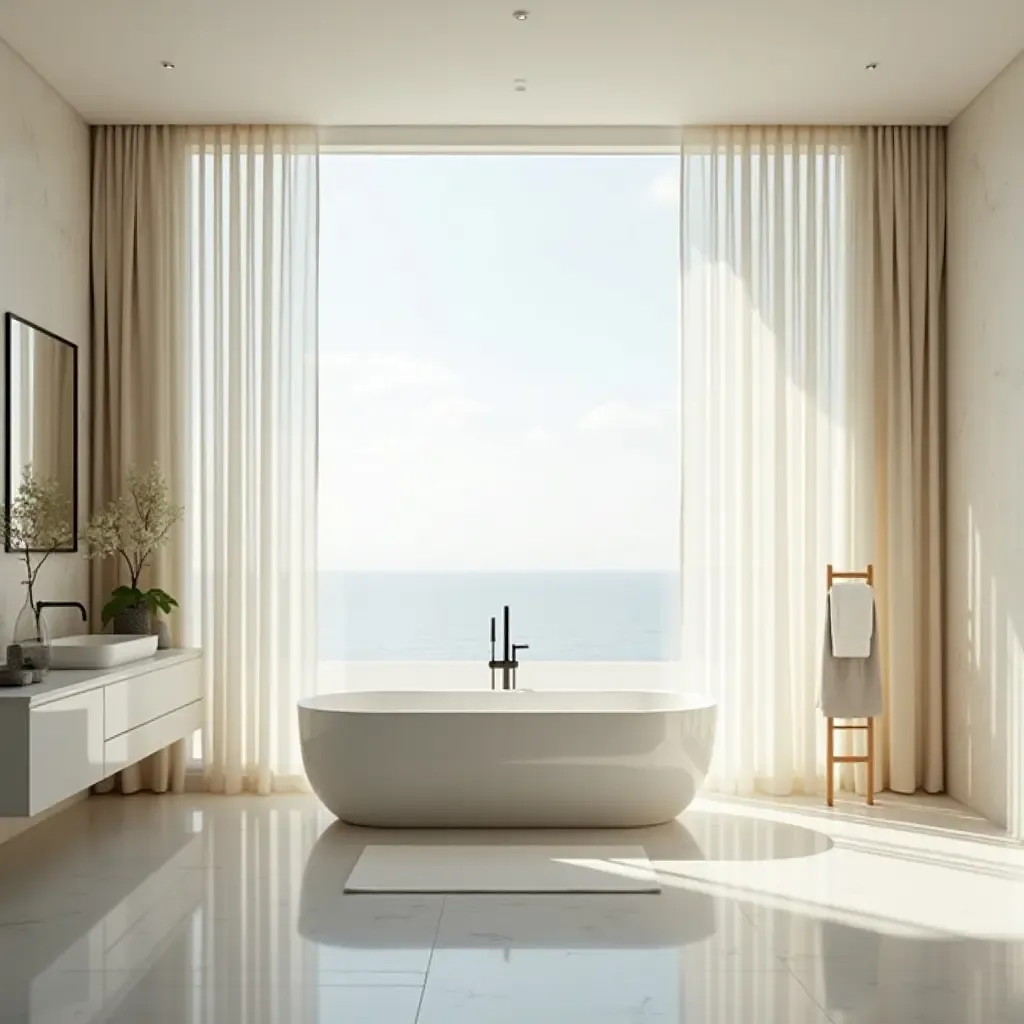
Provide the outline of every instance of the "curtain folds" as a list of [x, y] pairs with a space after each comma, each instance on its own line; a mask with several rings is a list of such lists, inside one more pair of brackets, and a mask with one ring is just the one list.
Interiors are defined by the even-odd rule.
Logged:
[[880, 763], [889, 788], [907, 794], [921, 787], [932, 793], [944, 789], [943, 673], [941, 640], [943, 587], [941, 442], [946, 208], [946, 134], [943, 128], [872, 127], [860, 130], [857, 202], [861, 227], [858, 249], [863, 283], [860, 329], [874, 344], [877, 559], [880, 570], [879, 600], [887, 698], [879, 745]]
[[[945, 223], [944, 134], [940, 128], [733, 128], [686, 130], [681, 159], [683, 643], [688, 674], [719, 700], [720, 720], [711, 784], [736, 792], [818, 791], [824, 783], [823, 724], [816, 707], [826, 566], [876, 565], [886, 705], [879, 727], [879, 785], [905, 792], [943, 788], [941, 481], [940, 447]], [[185, 527], [155, 565], [154, 581], [180, 597], [176, 640], [205, 648], [206, 691], [203, 760], [206, 786], [216, 792], [269, 791], [303, 784], [294, 702], [316, 688], [316, 506], [319, 153], [312, 129], [232, 126], [220, 128], [103, 127], [94, 130], [93, 196], [92, 501], [98, 507], [119, 493], [127, 465], [159, 461], [186, 507]], [[124, 788], [182, 789], [186, 753], [182, 743], [121, 777]], [[116, 580], [111, 563], [93, 563], [93, 615]], [[862, 787], [862, 772], [846, 767], [840, 783]]]
[[319, 158], [316, 132], [302, 128], [231, 127], [195, 130], [186, 201], [189, 221], [190, 270], [187, 291], [188, 337], [185, 442], [191, 462], [187, 491], [190, 581], [186, 590], [188, 637], [205, 651], [206, 690], [203, 756], [206, 786], [215, 792], [268, 791], [305, 785], [297, 734], [296, 699], [316, 689], [316, 497]]
[[[824, 785], [823, 721], [815, 706], [820, 667], [826, 568], [876, 564], [886, 710], [880, 725], [878, 785], [907, 791], [942, 788], [941, 722], [938, 377], [943, 249], [942, 135], [937, 130], [732, 127], [684, 132], [681, 181], [683, 491], [682, 514], [684, 660], [688, 670], [719, 703], [720, 717], [710, 784], [734, 792], [818, 792]], [[845, 766], [839, 783], [863, 789], [863, 769]]]
[[827, 129], [724, 128], [685, 135], [681, 187], [683, 494], [682, 542], [684, 662], [720, 705], [712, 785], [729, 791], [783, 793], [817, 790], [823, 781], [823, 725], [816, 708], [826, 564], [851, 565], [868, 561], [870, 504], [854, 479], [854, 439], [871, 413], [869, 384], [853, 371], [848, 306], [852, 268], [849, 252], [850, 134]]
[[[318, 272], [318, 151], [315, 131], [296, 128], [183, 128], [103, 127], [94, 130], [92, 261], [94, 310], [91, 474], [93, 501], [98, 507], [120, 493], [127, 466], [159, 461], [186, 510], [185, 523], [154, 567], [153, 581], [176, 595], [181, 603], [174, 639], [186, 646], [202, 646], [205, 654], [204, 776], [207, 787], [217, 792], [268, 791], [302, 783], [295, 700], [315, 687], [316, 383]], [[122, 789], [182, 790], [189, 753], [184, 741], [120, 775]], [[94, 563], [93, 617], [117, 579], [114, 562]]]
[[[91, 443], [89, 468], [93, 508], [101, 508], [122, 493], [126, 471], [131, 464], [144, 468], [156, 460], [167, 476], [174, 495], [184, 495], [186, 453], [180, 443], [180, 411], [183, 405], [184, 286], [187, 270], [185, 195], [187, 148], [184, 130], [170, 127], [102, 126], [93, 129], [91, 260], [93, 323], [91, 354]], [[184, 740], [110, 779], [101, 788], [183, 790], [187, 755]], [[156, 557], [147, 581], [181, 597], [184, 575], [182, 533], [176, 529], [169, 544]], [[98, 630], [100, 610], [119, 579], [119, 566], [113, 558], [91, 562], [91, 622]]]

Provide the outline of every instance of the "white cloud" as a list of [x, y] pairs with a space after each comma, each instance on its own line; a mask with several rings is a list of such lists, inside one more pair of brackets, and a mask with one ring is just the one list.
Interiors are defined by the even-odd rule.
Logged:
[[397, 353], [332, 353], [321, 367], [320, 436], [332, 439], [321, 459], [378, 457], [382, 451], [404, 451], [413, 460], [418, 452], [437, 443], [437, 435], [476, 431], [479, 419], [491, 408], [480, 401], [457, 373], [444, 362]]
[[665, 422], [664, 410], [657, 406], [643, 407], [620, 401], [611, 401], [594, 407], [582, 415], [577, 422], [578, 430], [587, 433], [630, 433], [652, 429], [661, 425]]
[[455, 374], [446, 366], [438, 362], [398, 353], [328, 353], [320, 357], [320, 368], [336, 376], [339, 384], [347, 389], [350, 394], [364, 396], [383, 396], [415, 391], [427, 392], [441, 388], [452, 388], [457, 382]]
[[482, 403], [472, 398], [456, 395], [431, 403], [426, 407], [425, 416], [426, 424], [446, 428], [459, 428], [482, 415], [488, 408]]
[[535, 427], [526, 431], [523, 438], [525, 443], [529, 446], [534, 447], [544, 447], [550, 445], [554, 440], [554, 436], [551, 431], [541, 427]]

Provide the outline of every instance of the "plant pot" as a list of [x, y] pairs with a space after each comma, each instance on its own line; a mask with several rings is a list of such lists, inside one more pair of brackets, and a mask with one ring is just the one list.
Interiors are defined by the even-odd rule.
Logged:
[[114, 616], [113, 623], [113, 633], [120, 635], [153, 635], [150, 612], [144, 604], [139, 604], [126, 609]]

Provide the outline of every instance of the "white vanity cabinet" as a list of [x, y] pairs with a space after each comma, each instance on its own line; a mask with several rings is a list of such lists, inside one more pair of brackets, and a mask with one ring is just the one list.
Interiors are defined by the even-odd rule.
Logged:
[[188, 736], [202, 725], [202, 659], [199, 650], [163, 651], [145, 660], [100, 671], [51, 671], [42, 683], [18, 688], [0, 688], [0, 817], [32, 817], [171, 743]]

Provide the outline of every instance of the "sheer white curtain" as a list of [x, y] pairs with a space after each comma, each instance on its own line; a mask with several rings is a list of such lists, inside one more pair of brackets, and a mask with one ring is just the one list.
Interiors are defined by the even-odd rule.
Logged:
[[683, 479], [682, 519], [684, 660], [694, 681], [718, 700], [720, 714], [711, 785], [740, 793], [815, 791], [824, 783], [822, 720], [814, 705], [820, 664], [826, 565], [859, 566], [869, 561], [873, 526], [873, 449], [870, 352], [852, 332], [851, 179], [849, 158], [853, 137], [840, 129], [724, 128], [686, 132], [683, 143], [681, 193]]
[[195, 131], [188, 192], [190, 258], [187, 434], [190, 583], [183, 606], [191, 610], [186, 641], [205, 648], [206, 693], [203, 756], [206, 786], [215, 792], [268, 791], [304, 785], [294, 702], [314, 689], [316, 662], [316, 488], [319, 154], [314, 130], [233, 126]]

